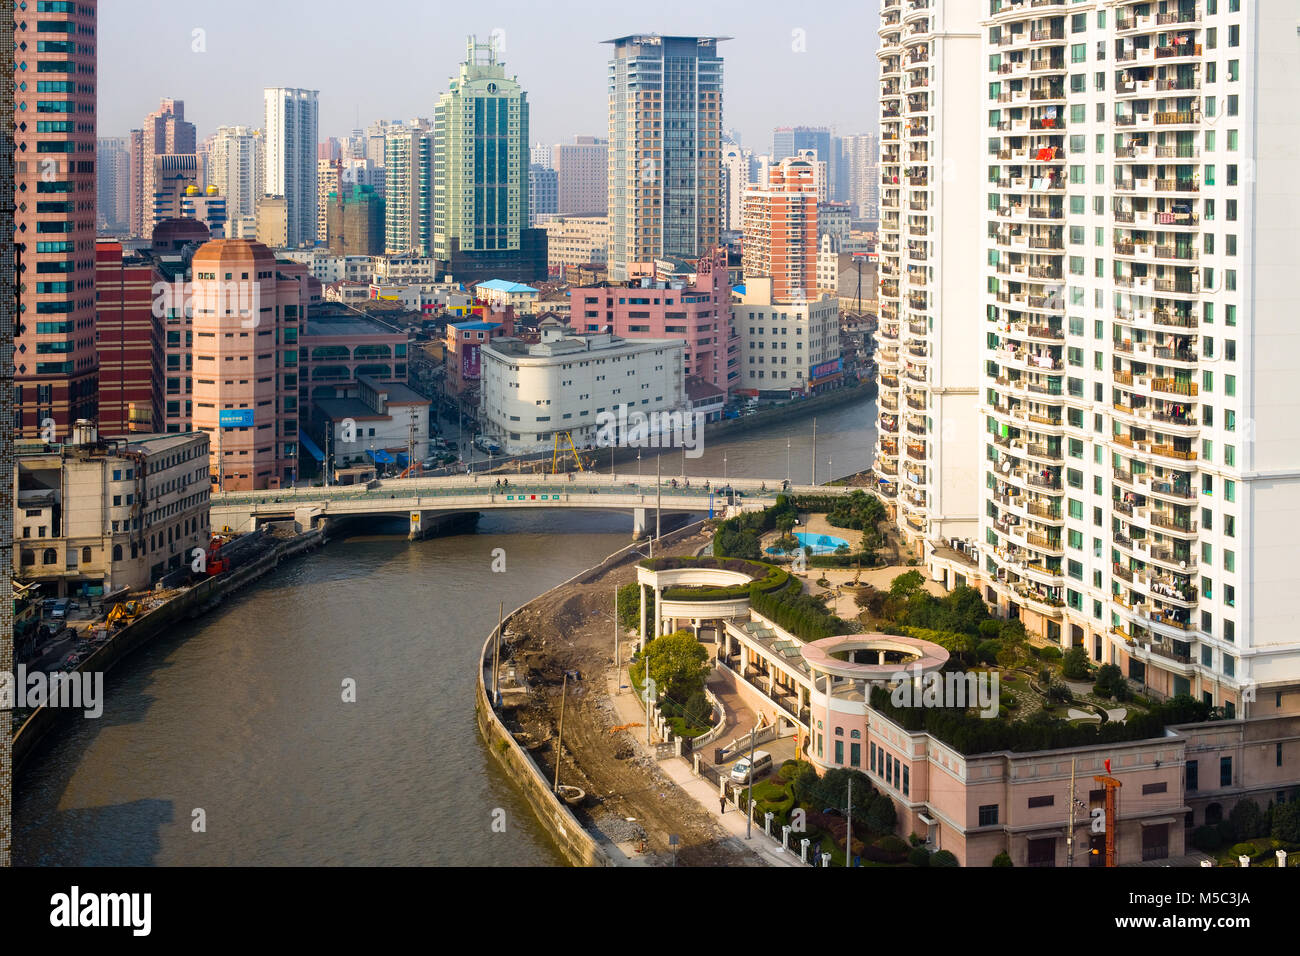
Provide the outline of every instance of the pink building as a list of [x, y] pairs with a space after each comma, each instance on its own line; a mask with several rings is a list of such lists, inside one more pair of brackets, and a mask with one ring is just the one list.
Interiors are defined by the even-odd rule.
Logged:
[[739, 377], [739, 345], [731, 323], [731, 291], [726, 250], [716, 249], [698, 261], [693, 272], [666, 273], [664, 268], [656, 269], [656, 277], [572, 289], [570, 326], [574, 332], [612, 331], [615, 335], [630, 338], [678, 338], [686, 340], [685, 373], [728, 392]]
[[[669, 632], [686, 624], [718, 633], [718, 663], [729, 670], [742, 699], [770, 725], [795, 738], [797, 751], [820, 771], [843, 767], [861, 771], [896, 804], [899, 835], [919, 834], [931, 849], [951, 851], [962, 866], [989, 866], [997, 855], [1006, 851], [1015, 866], [1051, 867], [1104, 865], [1105, 835], [1091, 832], [1094, 815], [1105, 807], [1105, 788], [1093, 778], [1107, 775], [1119, 781], [1116, 814], [1104, 824], [1114, 828], [1117, 866], [1175, 858], [1191, 853], [1190, 835], [1195, 828], [1223, 821], [1239, 801], [1250, 798], [1260, 807], [1300, 798], [1300, 719], [1277, 694], [1269, 716], [1169, 724], [1140, 739], [1031, 751], [970, 747], [970, 753], [919, 727], [916, 712], [872, 704], [872, 685], [890, 692], [901, 685], [897, 675], [937, 672], [947, 653], [927, 642], [879, 634], [852, 635], [805, 642], [757, 613], [719, 604], [715, 609], [646, 596], [656, 615], [650, 633]], [[1067, 847], [1072, 773], [1075, 803], [1072, 860]]]
[[295, 481], [298, 434], [299, 338], [312, 292], [304, 267], [278, 262], [264, 244], [246, 240], [220, 239], [205, 243], [193, 257], [193, 428], [211, 435], [211, 476], [219, 490], [249, 490], [281, 487]]

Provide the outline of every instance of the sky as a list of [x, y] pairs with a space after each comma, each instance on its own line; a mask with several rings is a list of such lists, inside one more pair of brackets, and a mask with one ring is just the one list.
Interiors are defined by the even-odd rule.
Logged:
[[200, 141], [220, 125], [262, 126], [262, 88], [276, 86], [319, 89], [320, 139], [343, 136], [378, 119], [432, 118], [435, 101], [464, 58], [467, 36], [477, 34], [482, 42], [495, 30], [503, 38], [506, 73], [516, 75], [528, 94], [532, 142], [557, 143], [576, 135], [607, 136], [606, 70], [610, 48], [603, 40], [635, 33], [733, 37], [719, 45], [724, 59], [724, 127], [734, 128], [757, 154], [770, 151], [774, 126], [835, 126], [840, 134], [867, 132], [876, 126], [878, 0], [814, 0], [800, 4], [770, 0], [662, 0], [652, 5], [596, 0], [480, 0], [450, 4], [427, 0], [224, 0], [220, 4], [193, 0], [100, 0], [98, 136], [124, 136], [166, 97], [184, 100], [187, 119], [196, 124]]

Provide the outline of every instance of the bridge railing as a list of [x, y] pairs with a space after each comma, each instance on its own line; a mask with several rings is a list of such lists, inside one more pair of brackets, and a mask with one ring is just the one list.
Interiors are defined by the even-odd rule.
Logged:
[[[595, 475], [571, 481], [564, 475], [529, 476], [527, 480], [499, 487], [486, 477], [460, 476], [449, 478], [413, 478], [384, 480], [372, 489], [361, 486], [316, 486], [248, 492], [240, 491], [211, 494], [211, 505], [258, 503], [307, 503], [328, 500], [440, 497], [493, 494], [576, 493], [656, 494], [655, 478], [633, 475]], [[719, 489], [728, 488], [739, 497], [774, 499], [782, 489], [782, 481], [767, 482], [753, 479], [721, 479], [705, 477], [691, 480], [689, 487], [678, 478], [676, 488], [668, 477], [661, 481], [658, 490], [664, 498], [679, 497], [699, 498], [711, 494], [717, 498], [726, 497]], [[854, 489], [835, 486], [792, 485], [787, 492], [791, 494], [846, 494]]]

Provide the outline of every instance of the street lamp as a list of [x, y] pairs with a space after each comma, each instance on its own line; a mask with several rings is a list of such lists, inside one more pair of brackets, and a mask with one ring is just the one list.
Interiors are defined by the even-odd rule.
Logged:
[[724, 470], [724, 485], [727, 481], [727, 458], [725, 453], [723, 458]]
[[789, 482], [791, 475], [791, 441], [789, 437], [787, 437], [787, 476], [786, 481]]

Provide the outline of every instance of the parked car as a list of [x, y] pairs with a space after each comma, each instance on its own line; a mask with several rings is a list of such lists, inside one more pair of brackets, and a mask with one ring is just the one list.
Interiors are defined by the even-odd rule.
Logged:
[[731, 780], [742, 783], [748, 783], [759, 778], [772, 770], [773, 762], [771, 754], [765, 751], [756, 751], [753, 756], [752, 769], [749, 757], [743, 757], [734, 764], [731, 773]]

